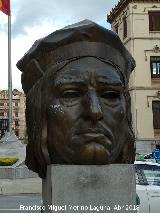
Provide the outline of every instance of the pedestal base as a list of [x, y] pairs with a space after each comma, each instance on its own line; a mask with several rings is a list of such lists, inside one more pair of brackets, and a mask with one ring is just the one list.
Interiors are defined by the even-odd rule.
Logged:
[[45, 207], [44, 213], [61, 212], [68, 213], [83, 212], [87, 213], [98, 212], [106, 212], [113, 213], [111, 212], [126, 213], [127, 211], [136, 213], [136, 195], [135, 174], [133, 165], [119, 164], [113, 164], [111, 165], [100, 165], [96, 166], [92, 165], [52, 165], [48, 166], [47, 171], [47, 177], [43, 180], [42, 191], [43, 204], [43, 208]]

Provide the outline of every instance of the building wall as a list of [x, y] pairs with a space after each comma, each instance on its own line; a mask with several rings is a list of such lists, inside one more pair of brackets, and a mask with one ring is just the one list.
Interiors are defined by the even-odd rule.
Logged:
[[[112, 25], [113, 32], [118, 24], [118, 34], [128, 50], [133, 56], [136, 62], [136, 69], [132, 72], [129, 85], [130, 85], [130, 89], [132, 109], [133, 126], [137, 141], [141, 140], [144, 141], [150, 141], [155, 144], [155, 139], [157, 145], [160, 141], [160, 131], [155, 131], [153, 126], [153, 122], [152, 101], [156, 100], [160, 101], [159, 97], [157, 92], [160, 91], [160, 79], [153, 80], [151, 77], [150, 62], [150, 56], [160, 56], [160, 50], [155, 50], [155, 46], [160, 47], [160, 32], [149, 32], [149, 18], [148, 11], [155, 11], [160, 10], [160, 3], [149, 3], [145, 2], [131, 3], [118, 15], [119, 16], [114, 18]], [[125, 15], [127, 18], [128, 35], [124, 40], [123, 36], [123, 18]]]
[[[26, 126], [25, 123], [25, 97], [23, 93], [15, 89], [12, 93], [12, 120], [13, 118], [12, 126], [12, 130], [14, 131], [18, 138], [22, 139], [23, 138], [24, 138]], [[8, 119], [9, 104], [8, 99], [8, 92], [7, 90], [4, 90], [0, 91], [0, 119]], [[0, 132], [0, 134], [4, 134], [4, 132]]]

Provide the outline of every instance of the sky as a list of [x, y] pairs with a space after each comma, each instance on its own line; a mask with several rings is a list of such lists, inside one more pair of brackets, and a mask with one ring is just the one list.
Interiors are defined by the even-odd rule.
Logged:
[[[48, 1], [40, 0], [11, 0], [11, 14], [12, 24], [11, 26], [12, 30], [11, 45], [12, 53], [11, 51], [12, 69], [12, 87], [22, 91], [21, 80], [21, 72], [17, 69], [16, 64], [19, 59], [25, 54], [32, 45], [34, 41], [47, 35], [61, 28], [74, 23], [81, 21], [85, 19], [89, 19], [109, 29], [111, 28], [109, 23], [106, 22], [107, 16], [111, 10], [118, 2], [118, 0], [78, 0], [80, 1], [72, 0], [46, 0]], [[8, 88], [8, 43], [7, 28], [8, 18], [5, 14], [0, 11], [0, 90]]]

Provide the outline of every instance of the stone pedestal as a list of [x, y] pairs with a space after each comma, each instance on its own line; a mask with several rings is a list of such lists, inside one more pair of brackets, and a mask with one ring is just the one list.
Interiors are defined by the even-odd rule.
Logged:
[[90, 213], [95, 212], [110, 212], [108, 213], [116, 212], [121, 213], [132, 212], [136, 212], [136, 191], [134, 165], [118, 164], [113, 164], [111, 165], [102, 165], [98, 166], [92, 165], [54, 165], [48, 166], [47, 171], [47, 178], [43, 180], [42, 194], [43, 200], [43, 206], [45, 206], [45, 210], [43, 210], [43, 213], [61, 212], [71, 213], [80, 212]]

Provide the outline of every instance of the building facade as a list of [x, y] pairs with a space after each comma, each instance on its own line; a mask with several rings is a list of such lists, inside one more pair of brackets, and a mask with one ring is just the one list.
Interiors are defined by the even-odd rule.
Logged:
[[[12, 92], [12, 118], [13, 120], [12, 125], [12, 129], [15, 133], [15, 134], [19, 139], [23, 139], [25, 135], [25, 131], [26, 127], [25, 122], [25, 98], [24, 93], [21, 92], [15, 89]], [[6, 90], [1, 90], [0, 93], [0, 136], [2, 137], [6, 131], [8, 131], [9, 120], [8, 118], [9, 110], [8, 91]]]
[[133, 126], [135, 134], [136, 140], [136, 149], [137, 153], [146, 153], [150, 152], [154, 148], [160, 148], [160, 0], [120, 0], [107, 17], [107, 21], [111, 24], [113, 31], [117, 33], [124, 44], [134, 58], [136, 62], [136, 69], [132, 72], [129, 85], [130, 85], [130, 90], [132, 105], [132, 112]]

